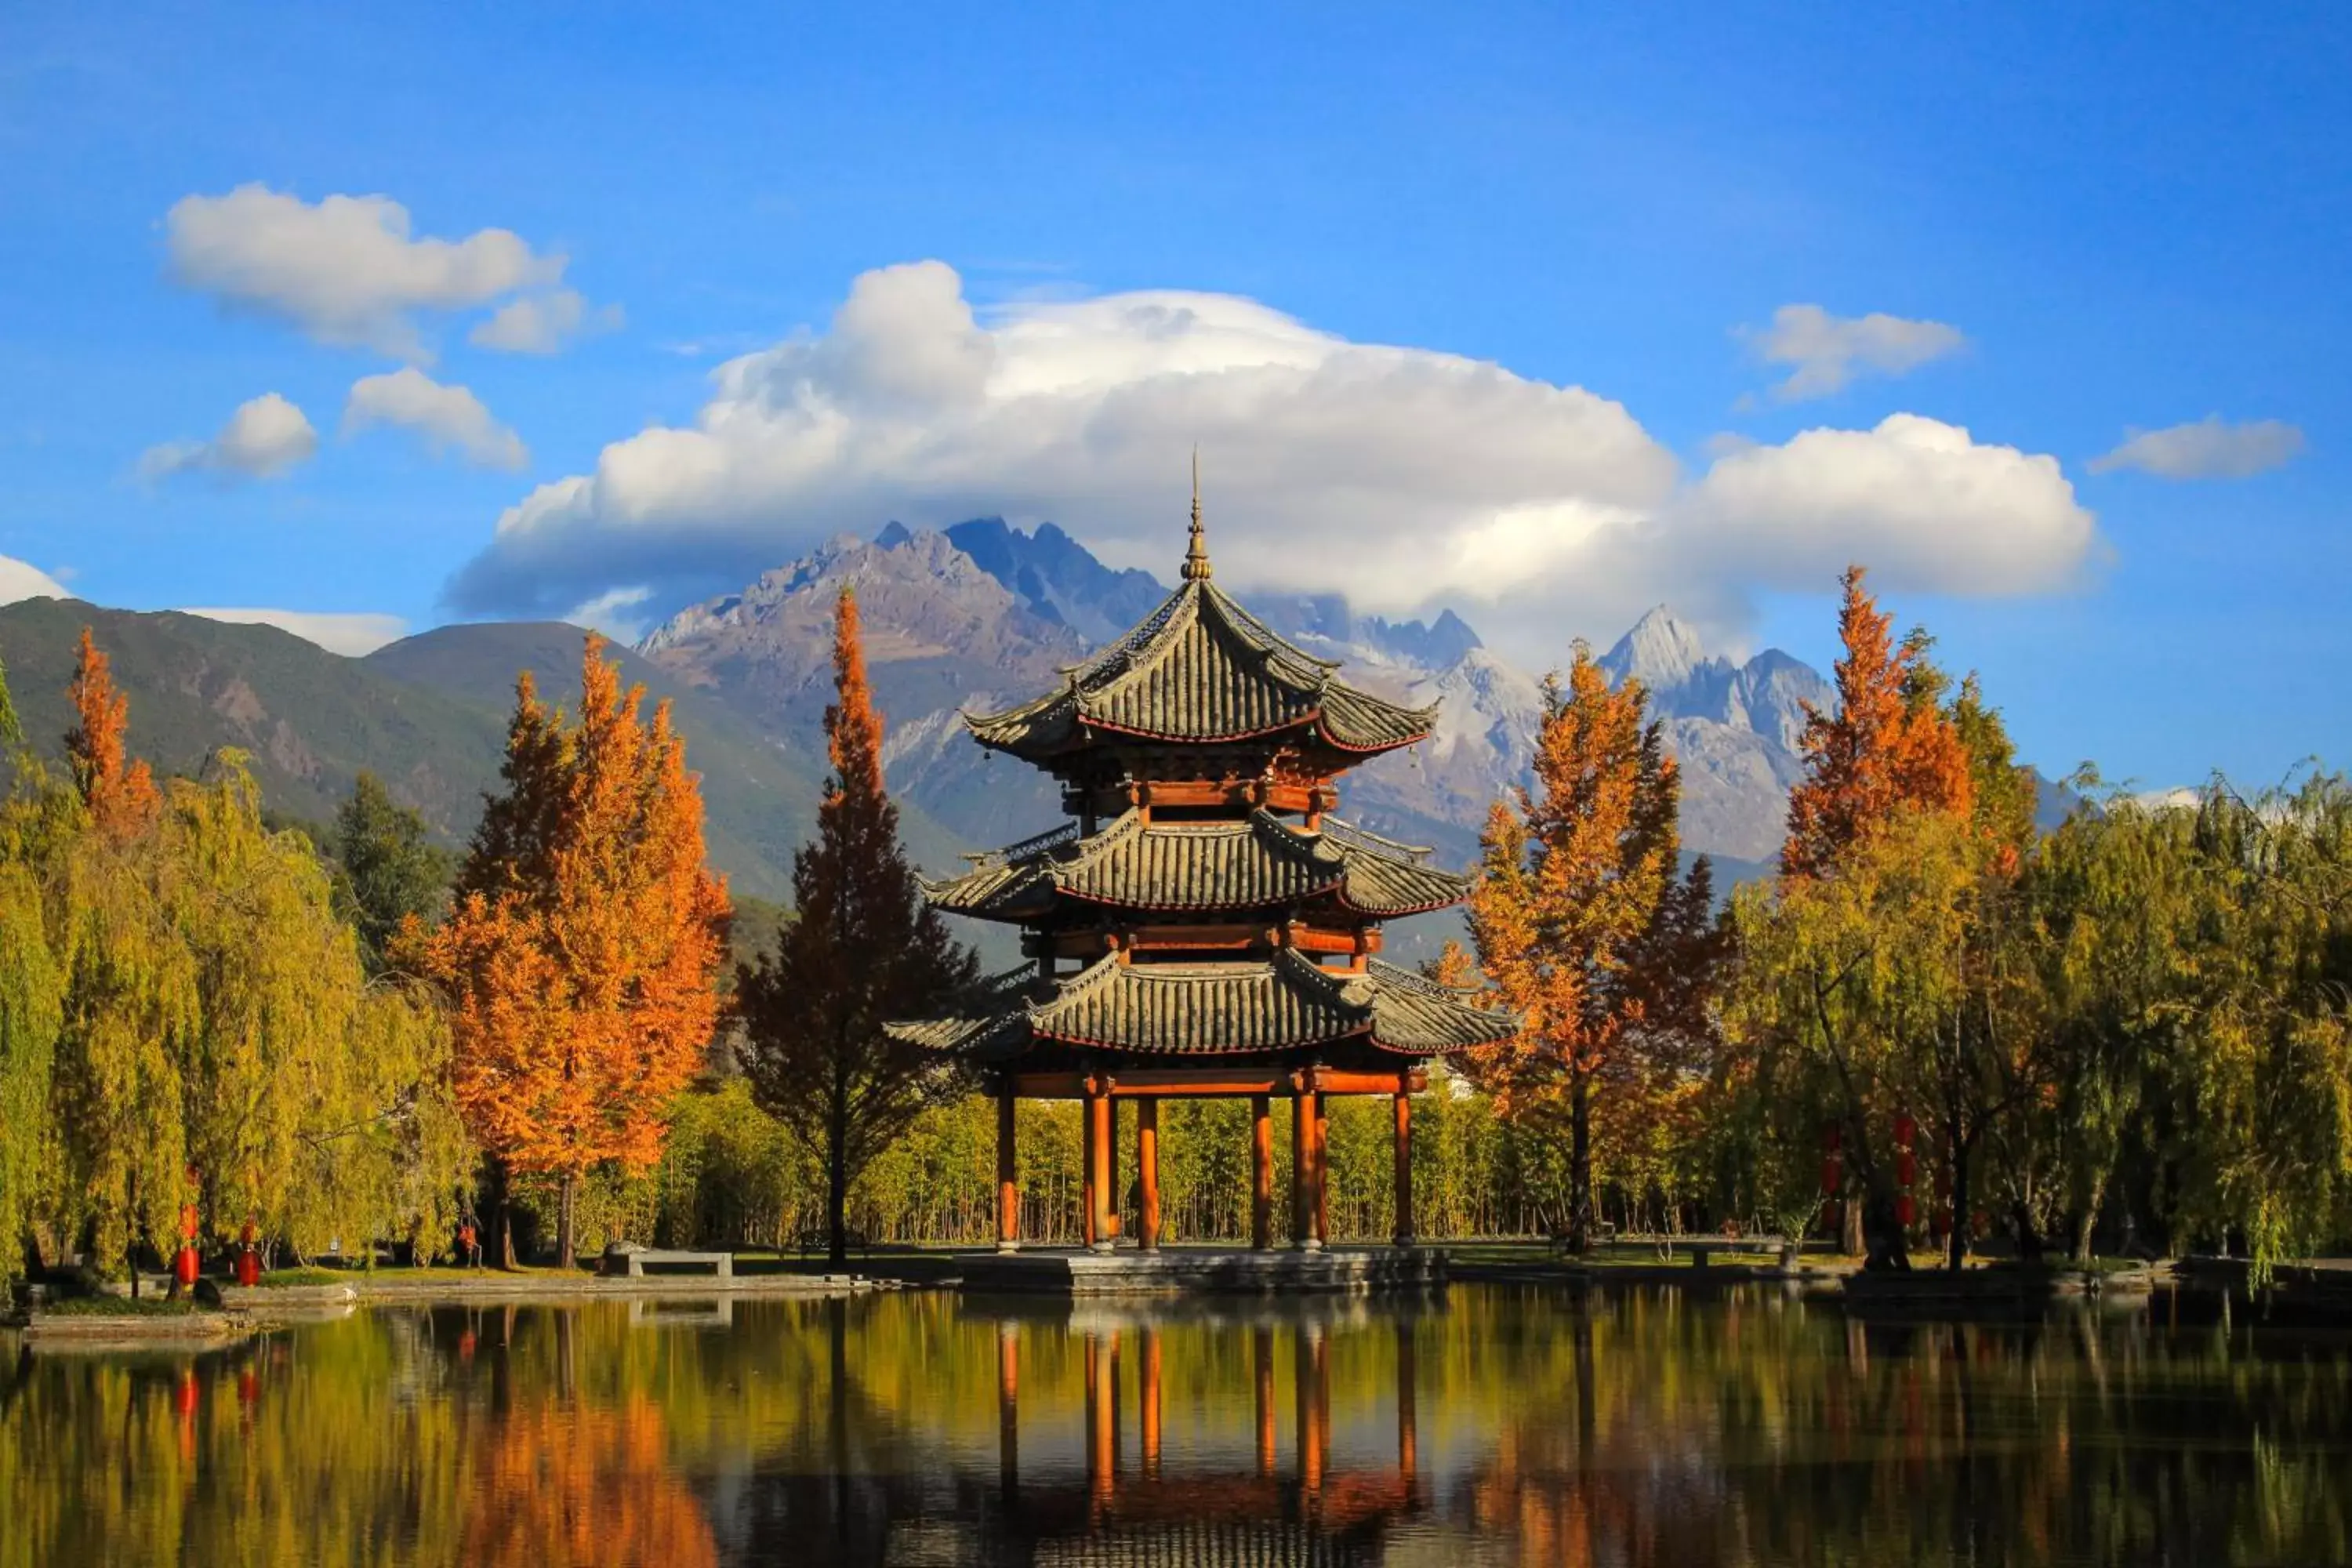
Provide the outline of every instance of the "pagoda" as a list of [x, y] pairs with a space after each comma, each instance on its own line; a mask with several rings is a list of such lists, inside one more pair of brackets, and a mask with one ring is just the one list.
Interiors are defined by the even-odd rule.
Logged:
[[1013, 1108], [1020, 1098], [1083, 1101], [1082, 1234], [1087, 1247], [1108, 1251], [1119, 1235], [1116, 1100], [1136, 1100], [1139, 1248], [1159, 1249], [1158, 1103], [1164, 1097], [1247, 1097], [1254, 1104], [1253, 1248], [1274, 1247], [1271, 1098], [1293, 1103], [1291, 1245], [1310, 1253], [1327, 1246], [1326, 1102], [1330, 1095], [1379, 1094], [1393, 1099], [1396, 1243], [1412, 1245], [1410, 1095], [1423, 1085], [1428, 1059], [1509, 1037], [1517, 1020], [1471, 1005], [1462, 994], [1380, 961], [1382, 921], [1448, 908], [1467, 893], [1467, 879], [1427, 863], [1428, 852], [1352, 827], [1335, 817], [1337, 776], [1358, 763], [1428, 738], [1437, 710], [1404, 708], [1340, 682], [1336, 666], [1288, 644], [1213, 584], [1196, 480], [1181, 584], [1143, 622], [1066, 675], [1062, 687], [1007, 711], [963, 717], [975, 740], [1055, 776], [1070, 822], [975, 861], [966, 875], [924, 886], [935, 908], [1022, 927], [1024, 965], [992, 983], [971, 1016], [891, 1026], [895, 1035], [956, 1054], [982, 1073], [998, 1098], [998, 1247], [1019, 1246]]

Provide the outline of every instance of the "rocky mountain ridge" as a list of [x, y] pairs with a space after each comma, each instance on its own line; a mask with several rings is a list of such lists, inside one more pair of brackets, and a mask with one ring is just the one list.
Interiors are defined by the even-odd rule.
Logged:
[[[856, 586], [876, 693], [891, 728], [887, 759], [893, 786], [950, 830], [981, 846], [1013, 840], [1051, 824], [1059, 812], [1053, 789], [1031, 771], [992, 757], [966, 737], [957, 714], [1022, 701], [1054, 684], [1063, 668], [1148, 614], [1170, 590], [1146, 572], [1108, 568], [1066, 531], [1048, 523], [1028, 532], [983, 518], [932, 532], [890, 524], [870, 542], [843, 534], [732, 595], [683, 610], [644, 639], [638, 651], [685, 687], [708, 694], [792, 751], [811, 743], [828, 692], [832, 603], [842, 585]], [[1344, 780], [1343, 812], [1374, 830], [1433, 845], [1448, 863], [1467, 864], [1491, 801], [1525, 779], [1543, 706], [1539, 680], [1487, 649], [1469, 624], [1449, 609], [1429, 624], [1360, 616], [1338, 595], [1245, 595], [1252, 611], [1311, 653], [1342, 661], [1347, 680], [1412, 704], [1441, 702], [1440, 730], [1427, 743], [1373, 760]], [[1777, 850], [1805, 703], [1829, 701], [1828, 683], [1803, 663], [1774, 649], [1738, 663], [1708, 653], [1691, 628], [1662, 605], [1643, 616], [1601, 659], [1614, 679], [1643, 679], [1685, 773], [1685, 844], [1745, 868]]]

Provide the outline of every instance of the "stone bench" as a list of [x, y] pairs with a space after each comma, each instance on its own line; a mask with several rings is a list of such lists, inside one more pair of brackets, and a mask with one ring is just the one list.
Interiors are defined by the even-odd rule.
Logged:
[[608, 1254], [607, 1269], [614, 1263], [622, 1264], [627, 1277], [643, 1278], [646, 1265], [711, 1267], [717, 1278], [733, 1278], [733, 1253], [725, 1251], [703, 1251], [632, 1248], [616, 1254]]

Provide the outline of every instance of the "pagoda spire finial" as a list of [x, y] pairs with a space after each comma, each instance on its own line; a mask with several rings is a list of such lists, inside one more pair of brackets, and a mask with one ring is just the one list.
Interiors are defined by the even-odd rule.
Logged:
[[1201, 504], [1198, 445], [1192, 450], [1192, 488], [1189, 542], [1181, 574], [1185, 581], [1205, 581], [1213, 576], [1213, 568], [1206, 550]]

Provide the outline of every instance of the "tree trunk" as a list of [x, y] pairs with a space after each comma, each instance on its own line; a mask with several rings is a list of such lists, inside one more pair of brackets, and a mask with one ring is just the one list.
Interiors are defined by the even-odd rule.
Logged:
[[837, 1112], [830, 1121], [828, 1131], [827, 1174], [828, 1265], [837, 1270], [845, 1266], [846, 1257], [845, 1202], [846, 1198], [846, 1130], [843, 1114]]
[[2012, 1223], [2015, 1228], [2018, 1255], [2021, 1262], [2036, 1265], [2042, 1260], [2043, 1241], [2031, 1216], [2031, 1213], [2024, 1199], [2021, 1196], [2012, 1200]]
[[1948, 1266], [1954, 1272], [1965, 1268], [1969, 1242], [1971, 1201], [1969, 1149], [1965, 1142], [1954, 1139], [1950, 1147], [1951, 1182]]
[[2079, 1268], [2089, 1268], [2094, 1261], [2094, 1235], [2097, 1215], [2097, 1204], [2094, 1202], [2080, 1213], [2077, 1223], [2074, 1253], [2074, 1261]]
[[1567, 1244], [1569, 1251], [1580, 1255], [1590, 1250], [1595, 1228], [1591, 1181], [1591, 1089], [1589, 1076], [1580, 1070], [1571, 1078], [1571, 1114], [1570, 1188]]
[[1866, 1202], [1865, 1223], [1868, 1248], [1864, 1266], [1866, 1270], [1907, 1272], [1910, 1268], [1906, 1231], [1896, 1219], [1893, 1197], [1874, 1185]]
[[576, 1267], [574, 1220], [574, 1205], [577, 1179], [575, 1173], [566, 1171], [560, 1181], [559, 1224], [560, 1267], [567, 1272]]
[[1863, 1186], [1858, 1174], [1848, 1178], [1841, 1207], [1840, 1248], [1842, 1254], [1848, 1257], [1862, 1257], [1866, 1251], [1864, 1226], [1864, 1198]]

